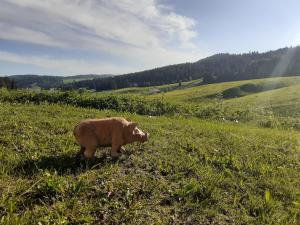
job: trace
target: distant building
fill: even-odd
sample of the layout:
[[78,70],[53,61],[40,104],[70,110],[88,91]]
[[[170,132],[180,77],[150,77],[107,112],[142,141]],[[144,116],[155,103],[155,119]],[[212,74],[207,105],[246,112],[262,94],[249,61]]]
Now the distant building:
[[151,89],[150,91],[149,89],[149,94],[154,94],[161,93],[161,90],[157,89]]

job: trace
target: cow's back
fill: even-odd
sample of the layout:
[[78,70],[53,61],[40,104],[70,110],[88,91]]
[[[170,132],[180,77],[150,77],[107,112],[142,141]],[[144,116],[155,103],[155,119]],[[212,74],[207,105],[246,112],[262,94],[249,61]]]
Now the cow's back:
[[85,120],[79,123],[74,129],[74,135],[78,143],[84,146],[85,145],[89,143],[87,142],[95,142],[95,138],[99,146],[108,146],[112,144],[112,139],[113,137],[117,137],[121,138],[123,135],[123,131],[125,127],[128,123],[128,121],[123,118],[119,118],[118,117],[114,118],[98,119],[93,119]]

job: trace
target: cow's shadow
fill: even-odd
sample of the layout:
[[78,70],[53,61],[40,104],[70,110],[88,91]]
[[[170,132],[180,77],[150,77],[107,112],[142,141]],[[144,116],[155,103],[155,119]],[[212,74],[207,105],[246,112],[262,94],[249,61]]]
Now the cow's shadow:
[[32,176],[37,173],[44,170],[55,171],[60,175],[69,174],[79,174],[88,170],[95,169],[105,164],[110,163],[115,163],[119,160],[112,159],[105,154],[99,157],[95,157],[90,160],[86,160],[79,156],[75,154],[61,154],[63,155],[46,156],[42,156],[37,159],[28,159],[21,162],[13,169],[13,173],[16,175]]

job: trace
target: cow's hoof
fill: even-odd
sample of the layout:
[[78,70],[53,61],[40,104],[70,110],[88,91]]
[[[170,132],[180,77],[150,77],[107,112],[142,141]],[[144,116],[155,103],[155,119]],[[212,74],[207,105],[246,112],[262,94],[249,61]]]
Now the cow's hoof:
[[121,154],[121,153],[125,151],[125,149],[126,148],[122,147],[118,150],[117,149],[117,153]]
[[111,157],[113,160],[117,160],[122,154],[119,152],[113,152],[111,153]]
[[110,156],[112,157],[111,158],[115,160],[119,159],[122,154],[114,154]]

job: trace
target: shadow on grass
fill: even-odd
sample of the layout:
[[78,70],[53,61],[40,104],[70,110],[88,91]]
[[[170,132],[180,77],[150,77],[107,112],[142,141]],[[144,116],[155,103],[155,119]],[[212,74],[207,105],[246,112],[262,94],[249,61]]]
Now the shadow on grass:
[[60,175],[69,174],[78,174],[83,172],[87,170],[94,169],[104,164],[109,163],[115,163],[116,160],[111,159],[104,155],[100,157],[96,157],[91,160],[85,160],[77,155],[65,154],[64,155],[42,156],[38,159],[28,159],[22,162],[18,165],[12,171],[14,175],[20,175],[31,176],[37,173],[42,170],[46,170],[55,171]]

